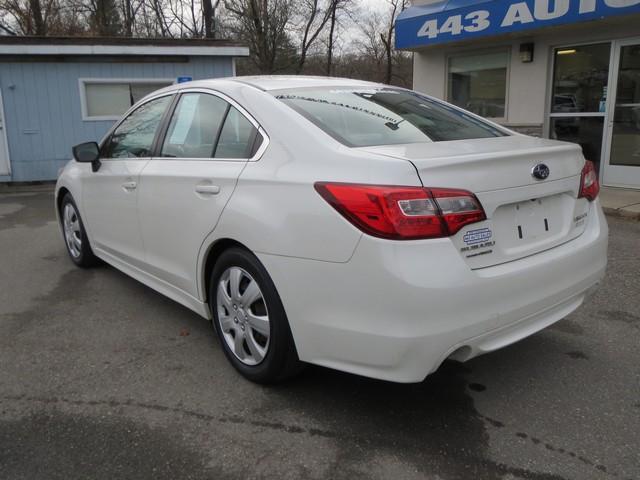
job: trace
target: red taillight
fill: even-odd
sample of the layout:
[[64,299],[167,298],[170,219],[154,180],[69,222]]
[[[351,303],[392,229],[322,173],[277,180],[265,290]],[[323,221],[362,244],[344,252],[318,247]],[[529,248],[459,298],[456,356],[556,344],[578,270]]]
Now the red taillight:
[[444,237],[452,235],[468,224],[485,220],[486,216],[476,197],[471,193],[463,190],[375,185],[317,182],[315,188],[319,194],[349,221],[361,230],[373,236],[390,239],[405,240]]
[[585,198],[590,201],[595,200],[599,193],[599,183],[593,162],[587,160],[583,168],[581,176],[581,184],[578,198]]

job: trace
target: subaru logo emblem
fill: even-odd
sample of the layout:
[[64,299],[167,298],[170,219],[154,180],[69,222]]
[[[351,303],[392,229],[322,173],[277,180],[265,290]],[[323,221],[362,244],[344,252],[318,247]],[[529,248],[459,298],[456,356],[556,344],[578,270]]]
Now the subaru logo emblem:
[[548,166],[542,163],[541,163],[532,168],[532,172],[531,172],[533,177],[539,180],[544,180],[548,178],[550,174],[550,170]]

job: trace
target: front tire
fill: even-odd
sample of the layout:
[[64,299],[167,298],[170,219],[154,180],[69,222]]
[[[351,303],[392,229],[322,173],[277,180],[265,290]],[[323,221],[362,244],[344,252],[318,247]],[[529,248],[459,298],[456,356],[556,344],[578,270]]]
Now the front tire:
[[70,193],[66,193],[62,200],[60,208],[60,215],[64,239],[68,254],[73,262],[78,266],[83,268],[87,268],[95,265],[99,262],[97,257],[93,253],[84,226],[77,207]]
[[299,372],[301,368],[283,305],[272,281],[266,270],[254,255],[242,248],[232,248],[222,253],[214,267],[211,276],[209,297],[213,315],[213,323],[225,354],[234,367],[246,378],[254,382],[265,384],[274,383],[290,378]]

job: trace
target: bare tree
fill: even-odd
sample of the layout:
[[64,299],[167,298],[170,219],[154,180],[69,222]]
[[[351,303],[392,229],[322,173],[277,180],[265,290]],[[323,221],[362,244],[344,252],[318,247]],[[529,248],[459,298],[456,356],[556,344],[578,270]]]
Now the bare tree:
[[328,7],[324,9],[318,0],[302,0],[298,13],[299,17],[305,19],[303,22],[301,43],[300,44],[300,52],[296,68],[296,73],[300,74],[304,67],[309,51],[326,25],[332,14],[332,10],[331,6],[336,0],[328,0]]
[[[384,47],[381,41],[380,32],[380,27],[383,23],[383,19],[380,13],[375,11],[362,19],[359,25],[362,34],[362,38],[355,41],[356,46],[359,52],[359,56],[368,59],[370,67],[376,72],[381,72],[384,59]],[[374,78],[380,81],[383,79],[377,74]]]
[[393,51],[393,45],[395,30],[395,24],[398,14],[406,8],[408,0],[387,0],[390,5],[390,12],[386,26],[385,31],[380,33],[380,37],[385,49],[386,67],[384,83],[390,84],[392,82],[393,72],[393,63],[392,59]]
[[77,15],[73,4],[67,4],[67,0],[0,0],[0,28],[8,34],[37,35],[76,33],[83,31],[82,25],[77,22]]
[[279,53],[287,49],[291,42],[286,30],[290,24],[292,16],[292,6],[293,0],[225,0],[225,8],[231,17],[232,27],[236,37],[248,43],[251,51],[251,60],[259,73],[273,73],[282,69],[282,65],[278,65]]
[[89,23],[92,34],[100,36],[118,36],[122,31],[122,25],[120,15],[115,0],[89,0],[86,4],[86,8],[88,15]]
[[338,19],[338,15],[340,11],[345,9],[353,0],[331,0],[329,7],[330,11],[329,26],[329,30],[327,46],[326,71],[326,75],[331,76],[335,45],[335,36]]
[[125,36],[130,37],[133,35],[133,24],[134,20],[131,0],[122,0],[120,7],[121,11],[123,26],[123,32]]
[[150,0],[155,20],[156,28],[159,29],[159,33],[161,37],[165,37],[170,36],[166,18],[165,11],[162,0]]
[[26,35],[45,35],[46,31],[43,12],[44,8],[39,0],[29,0],[25,2],[20,0],[3,0],[0,4],[0,8],[3,13],[3,17],[9,17],[9,21],[15,24],[15,32]]
[[216,11],[220,3],[220,0],[202,0],[202,8],[204,20],[204,38],[216,38]]
[[[399,13],[407,6],[409,0],[386,0],[390,8],[385,13],[374,12],[369,15],[367,19],[360,24],[363,37],[357,44],[362,54],[366,55],[375,63],[378,74],[378,80],[384,83],[391,84],[396,76],[394,72],[394,66],[401,62],[405,62],[408,57],[405,52],[398,52],[394,50],[395,22]],[[405,83],[403,78],[400,83]]]
[[42,36],[46,34],[44,19],[42,14],[42,10],[40,0],[29,0],[30,13],[33,20],[33,26],[34,34]]

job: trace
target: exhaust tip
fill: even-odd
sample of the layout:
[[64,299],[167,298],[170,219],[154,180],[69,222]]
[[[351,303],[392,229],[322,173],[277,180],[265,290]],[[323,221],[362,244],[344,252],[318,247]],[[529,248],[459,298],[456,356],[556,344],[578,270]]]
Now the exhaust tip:
[[471,358],[472,352],[472,348],[468,346],[462,346],[455,350],[452,354],[447,357],[448,359],[460,362],[464,362]]

